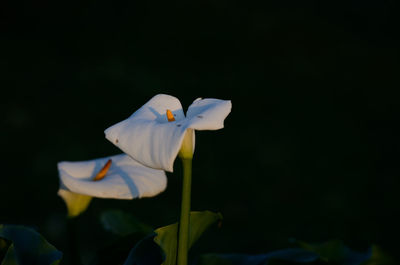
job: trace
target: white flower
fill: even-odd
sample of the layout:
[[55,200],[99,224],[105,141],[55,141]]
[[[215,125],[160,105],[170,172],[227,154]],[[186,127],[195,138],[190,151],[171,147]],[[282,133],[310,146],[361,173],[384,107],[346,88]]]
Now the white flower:
[[[144,166],[124,154],[87,161],[75,162],[62,162],[58,163],[58,168],[60,177],[61,185],[60,189],[64,189],[76,193],[102,198],[129,199],[147,197],[152,197],[165,190],[167,181],[165,173],[161,170],[152,169]],[[94,177],[107,162],[110,158],[112,163],[105,177],[98,181],[93,181]]]
[[73,162],[62,162],[58,163],[58,168],[60,180],[60,187],[58,194],[63,198],[67,205],[69,216],[77,216],[88,207],[92,197],[122,199],[130,199],[146,197],[152,197],[165,190],[167,181],[165,173],[161,170],[146,167],[124,154],[87,161]]
[[191,152],[194,150],[194,130],[217,130],[223,128],[223,124],[224,120],[231,110],[231,101],[227,100],[211,99],[196,99],[189,107],[185,117],[180,101],[176,97],[160,94],[155,96],[128,118],[116,124],[105,130],[106,138],[134,159],[146,166],[157,169],[162,169],[171,172],[173,171],[173,163],[179,151],[185,151],[181,149],[184,139],[188,144],[192,145]]

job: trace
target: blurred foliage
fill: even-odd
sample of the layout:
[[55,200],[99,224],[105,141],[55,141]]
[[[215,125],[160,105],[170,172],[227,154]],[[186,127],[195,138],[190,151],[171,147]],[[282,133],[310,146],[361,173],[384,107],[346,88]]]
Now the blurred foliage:
[[119,236],[127,236],[135,233],[150,234],[153,230],[149,225],[142,223],[135,218],[132,214],[128,213],[118,210],[109,210],[103,212],[100,217],[101,222],[103,226],[106,230],[111,232]]
[[[135,244],[150,234],[153,234],[153,229],[148,225],[141,222],[129,212],[125,212],[120,210],[114,209],[103,211],[100,216],[100,221],[104,229],[113,235],[112,237],[107,240],[107,244],[105,244],[95,251],[93,256],[89,263],[90,265],[122,264],[124,263]],[[143,243],[150,246],[150,250],[153,244]],[[135,251],[140,251],[140,249]]]
[[[178,223],[176,223],[156,229],[152,233],[141,240],[133,247],[123,265],[134,264],[154,264],[175,265],[176,261],[178,234]],[[148,231],[148,227],[139,222],[129,214],[114,210],[110,210],[102,214],[102,222],[106,229],[112,231],[117,235],[123,238],[124,242],[120,239],[118,245],[109,245],[103,252],[107,253],[106,255],[98,253],[99,255],[91,264],[96,265],[113,263],[114,264],[121,264],[124,246],[128,246],[132,244],[134,238],[130,238],[126,242],[127,234],[131,235],[146,231]],[[201,212],[191,212],[190,234],[189,249],[211,225],[221,222],[222,218],[222,214],[207,211]]]
[[160,265],[164,262],[165,258],[165,254],[160,247],[154,240],[154,234],[147,237],[142,240],[130,251],[129,255],[124,264],[125,265]]
[[0,225],[0,240],[3,244],[0,244],[0,251],[6,247],[5,241],[1,239],[2,238],[10,241],[7,251],[2,261],[1,265],[58,265],[62,257],[62,253],[49,243],[38,233],[32,229],[27,227],[12,225]]
[[297,242],[301,247],[305,249],[313,252],[319,255],[320,259],[324,261],[329,262],[343,264],[355,265],[360,264],[367,260],[371,257],[371,251],[364,253],[359,253],[351,250],[346,246],[344,245],[342,241],[338,240],[332,240],[334,241],[329,241],[322,244],[310,244],[303,242]]
[[305,263],[310,264],[317,264],[318,255],[309,251],[304,250],[296,248],[287,249],[279,250],[274,252],[263,254],[254,255],[238,254],[206,254],[201,256],[196,264],[197,265],[252,265],[275,264],[301,264]]
[[2,261],[7,252],[9,247],[10,247],[11,243],[0,237],[0,261]]
[[[124,264],[135,246],[142,240],[146,240],[143,246],[133,252],[137,253],[138,252],[143,254],[134,254],[135,258],[138,255],[143,259],[146,260],[149,258],[154,258],[161,262],[157,264],[161,264],[162,260],[163,254],[159,247],[154,242],[152,237],[149,239],[143,239],[146,238],[143,234],[134,233],[127,236],[120,237],[109,241],[105,246],[100,247],[92,253],[92,258],[86,263],[92,265],[106,265],[111,264],[120,265]],[[148,252],[152,253],[152,257],[145,257],[144,255],[150,253]],[[155,258],[156,253],[159,253],[159,258]],[[152,243],[148,241],[153,241]]]
[[[176,264],[178,244],[178,231],[179,223],[175,223],[170,225],[159,228],[155,230],[156,235],[153,240],[159,245],[164,252],[166,257],[165,262],[164,260],[163,265],[174,265]],[[191,211],[190,214],[190,225],[189,244],[188,251],[193,245],[208,228],[212,225],[222,220],[222,215],[219,213],[215,213],[208,211],[196,212]]]
[[347,247],[340,240],[334,240],[319,244],[310,244],[303,242],[297,242],[303,248],[293,248],[278,250],[270,253],[254,255],[238,254],[206,254],[201,256],[196,264],[197,265],[251,265],[282,265],[307,264],[346,265],[395,265],[393,258],[383,253],[375,245],[369,250],[362,253],[354,251]]
[[382,250],[379,246],[373,245],[371,248],[371,255],[370,259],[363,263],[362,265],[393,265],[398,264],[398,261],[397,261],[389,254]]

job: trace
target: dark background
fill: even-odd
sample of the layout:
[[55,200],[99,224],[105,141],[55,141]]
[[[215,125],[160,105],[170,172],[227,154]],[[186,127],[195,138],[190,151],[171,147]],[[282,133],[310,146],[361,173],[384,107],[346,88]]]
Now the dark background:
[[[151,1],[83,1],[78,4],[56,1],[4,2],[0,3],[1,51],[0,65],[1,85],[0,133],[1,142],[0,223],[14,223],[34,226],[69,259],[66,248],[65,205],[56,194],[58,187],[57,162],[64,160],[85,160],[119,153],[118,149],[104,138],[104,129],[127,117],[154,95],[160,93],[170,94],[179,98],[186,109],[196,97],[211,97],[232,100],[233,108],[222,131],[197,132],[194,166],[192,207],[195,211],[208,209],[222,212],[224,219],[222,228],[208,233],[194,249],[194,253],[219,252],[261,253],[288,246],[290,237],[314,243],[339,238],[354,249],[364,250],[374,242],[396,256],[399,235],[399,113],[399,72],[398,5],[394,1],[306,1],[249,1],[238,3],[224,0],[206,1],[185,2]],[[80,245],[85,263],[92,259],[94,251],[109,243],[109,234],[102,229],[97,217],[103,210],[116,208],[129,211],[142,221],[158,227],[175,222],[179,214],[181,167],[177,160],[174,174],[169,174],[168,188],[162,195],[149,199],[125,201],[95,199],[87,212],[80,217]]]

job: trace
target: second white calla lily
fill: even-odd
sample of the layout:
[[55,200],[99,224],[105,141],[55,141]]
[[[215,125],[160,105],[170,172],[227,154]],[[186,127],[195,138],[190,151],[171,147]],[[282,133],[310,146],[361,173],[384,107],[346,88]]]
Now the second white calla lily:
[[124,199],[130,199],[154,196],[165,190],[167,183],[166,175],[164,171],[146,167],[134,160],[126,154],[122,154],[113,156],[86,161],[72,162],[62,162],[58,163],[58,167],[60,182],[60,187],[57,194],[66,202],[68,216],[71,218],[78,216],[87,209],[93,197],[103,198]]
[[[124,154],[86,161],[74,162],[62,162],[58,163],[58,167],[60,180],[60,188],[59,193],[63,194],[63,190],[92,197],[122,199],[130,199],[146,197],[152,197],[165,190],[167,183],[165,172],[151,168],[146,167]],[[95,178],[100,174],[98,174],[111,159],[109,167],[100,179],[96,181]]]
[[217,130],[224,127],[224,121],[231,110],[231,101],[207,98],[208,99],[197,99],[190,105],[185,117],[180,101],[175,97],[163,94],[160,94],[155,96],[128,118],[116,124],[105,130],[106,138],[128,155],[144,165],[152,168],[165,170],[171,172],[173,171],[173,164],[176,157],[181,149],[185,136],[193,146],[191,153],[194,149],[194,130]]

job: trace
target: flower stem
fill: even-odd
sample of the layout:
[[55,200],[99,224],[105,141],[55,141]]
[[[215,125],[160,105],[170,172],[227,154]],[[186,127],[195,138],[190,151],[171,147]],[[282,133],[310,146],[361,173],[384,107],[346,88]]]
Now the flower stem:
[[183,183],[182,192],[181,213],[179,225],[178,251],[177,256],[177,265],[187,265],[188,259],[189,242],[190,224],[190,215],[191,193],[191,186],[192,164],[192,158],[182,158],[183,170]]

